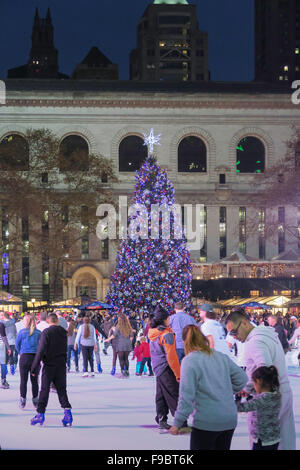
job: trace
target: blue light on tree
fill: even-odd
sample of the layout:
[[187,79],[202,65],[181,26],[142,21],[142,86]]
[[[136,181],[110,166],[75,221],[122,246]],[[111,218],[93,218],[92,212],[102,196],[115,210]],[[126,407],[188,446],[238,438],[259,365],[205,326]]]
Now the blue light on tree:
[[[174,215],[170,213],[170,238],[165,238],[166,230],[161,212],[154,214],[158,219],[153,221],[153,206],[160,206],[165,205],[172,207],[175,203],[175,194],[173,184],[168,180],[166,172],[159,167],[154,156],[154,145],[159,144],[159,136],[155,136],[152,129],[150,134],[145,137],[145,143],[149,149],[149,155],[136,175],[136,183],[132,203],[144,207],[147,213],[147,225],[140,223],[138,231],[139,219],[137,215],[129,215],[128,222],[128,228],[135,226],[135,238],[128,237],[122,240],[117,254],[115,271],[111,278],[111,284],[105,300],[112,304],[117,312],[123,311],[128,315],[129,311],[151,313],[159,303],[170,311],[173,310],[175,301],[183,301],[187,308],[191,308],[191,292],[192,270],[190,255],[186,245],[186,240],[184,236],[180,238],[175,235]],[[154,221],[159,231],[154,238],[151,229]]]

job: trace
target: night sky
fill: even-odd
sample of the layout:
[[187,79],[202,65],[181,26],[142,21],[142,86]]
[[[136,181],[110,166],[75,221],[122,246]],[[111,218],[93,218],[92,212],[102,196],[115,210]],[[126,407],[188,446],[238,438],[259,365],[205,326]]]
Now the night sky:
[[[31,37],[35,8],[39,8],[40,17],[46,17],[47,7],[50,7],[54,29],[54,43],[59,53],[59,64],[60,72],[70,75],[77,64],[81,62],[92,46],[96,46],[114,63],[119,64],[119,79],[129,80],[129,52],[136,47],[136,30],[137,24],[144,11],[153,0],[0,0],[0,78],[6,78],[8,69],[27,63],[31,45]],[[254,79],[254,0],[195,0],[188,2],[196,4],[200,29],[209,33],[209,62],[212,81],[249,81]]]

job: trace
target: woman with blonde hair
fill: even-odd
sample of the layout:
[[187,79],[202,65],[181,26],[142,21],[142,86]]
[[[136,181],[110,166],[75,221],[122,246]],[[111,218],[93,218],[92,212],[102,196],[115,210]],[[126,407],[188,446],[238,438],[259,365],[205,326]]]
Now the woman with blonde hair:
[[237,424],[237,409],[234,399],[234,394],[242,390],[248,380],[245,372],[226,355],[210,348],[208,340],[196,325],[188,325],[183,330],[184,349],[186,355],[182,361],[181,368],[178,406],[175,414],[174,425],[169,431],[175,435],[180,433],[180,428],[193,412],[193,422],[190,443],[190,450],[229,450],[233,434]]
[[116,350],[119,360],[122,375],[125,377],[129,377],[129,363],[128,356],[132,349],[132,340],[134,333],[128,318],[125,314],[121,313],[118,316],[117,325],[112,335],[104,341],[108,342],[114,339],[116,340],[115,345]]
[[83,357],[83,368],[84,370],[83,377],[88,377],[88,364],[90,364],[91,374],[90,372],[91,377],[95,377],[94,370],[94,366],[93,351],[97,351],[97,346],[96,331],[94,326],[90,323],[90,319],[88,316],[84,316],[82,325],[79,328],[76,337],[74,347],[76,351],[78,348],[78,344],[80,344],[81,349]]
[[38,405],[38,394],[39,390],[38,385],[38,376],[39,370],[38,370],[34,377],[29,373],[37,351],[41,333],[36,327],[36,323],[34,317],[28,313],[24,317],[24,327],[18,334],[16,340],[16,350],[20,356],[19,364],[20,376],[20,407],[22,410],[25,406],[26,402],[28,375],[30,375],[32,390],[32,401],[35,407]]

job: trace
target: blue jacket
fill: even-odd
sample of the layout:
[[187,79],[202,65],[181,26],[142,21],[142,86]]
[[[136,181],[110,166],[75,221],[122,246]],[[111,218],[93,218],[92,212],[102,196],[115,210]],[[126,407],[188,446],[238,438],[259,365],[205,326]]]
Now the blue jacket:
[[184,343],[182,337],[182,332],[185,326],[190,325],[196,325],[196,323],[193,317],[186,313],[182,311],[180,311],[170,316],[170,326],[174,332],[175,334],[176,345],[176,349],[184,349]]
[[37,329],[36,328],[31,336],[29,336],[29,329],[25,328],[19,331],[16,341],[16,343],[15,347],[18,353],[20,354],[24,353],[28,353],[35,354],[37,351],[39,340],[42,332]]

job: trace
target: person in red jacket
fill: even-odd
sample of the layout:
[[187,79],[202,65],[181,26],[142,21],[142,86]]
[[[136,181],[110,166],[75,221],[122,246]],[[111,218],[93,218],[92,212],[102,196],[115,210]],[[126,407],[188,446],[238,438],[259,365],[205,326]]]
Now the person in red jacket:
[[141,341],[140,350],[142,354],[142,360],[140,366],[139,372],[137,375],[141,376],[144,369],[145,364],[147,363],[148,368],[149,372],[148,376],[153,376],[154,374],[153,373],[151,361],[150,348],[149,343],[147,342],[145,337],[141,337],[140,340]]
[[139,375],[140,364],[141,364],[143,357],[140,345],[140,341],[138,341],[135,343],[135,347],[133,353],[132,360],[137,359],[136,366],[136,375]]

